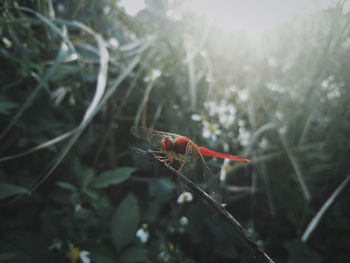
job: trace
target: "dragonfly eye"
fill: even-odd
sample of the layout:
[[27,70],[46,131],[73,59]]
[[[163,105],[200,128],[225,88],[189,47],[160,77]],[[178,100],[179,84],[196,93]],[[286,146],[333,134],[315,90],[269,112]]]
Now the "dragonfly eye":
[[174,144],[173,143],[169,137],[167,137],[163,139],[161,143],[162,147],[163,150],[166,151],[172,151],[173,149]]

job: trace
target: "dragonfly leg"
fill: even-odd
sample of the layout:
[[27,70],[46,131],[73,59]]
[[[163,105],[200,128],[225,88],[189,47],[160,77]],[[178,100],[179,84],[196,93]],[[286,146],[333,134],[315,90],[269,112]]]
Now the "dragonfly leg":
[[161,153],[166,153],[166,156],[157,156],[157,157],[159,160],[160,161],[164,163],[168,166],[172,164],[174,159],[174,154],[173,152],[167,153],[168,152],[163,152]]
[[[162,157],[166,157],[170,154],[168,152],[164,151],[155,151],[151,150],[153,151],[148,151],[156,155],[158,158]],[[165,156],[160,156],[163,155]]]
[[168,156],[164,157],[158,157],[158,156],[156,157],[160,160],[159,161],[166,163],[170,162],[169,161],[169,157]]
[[169,152],[168,158],[166,162],[166,165],[170,166],[173,162],[174,158],[174,154],[172,151],[170,154]]
[[164,160],[169,158],[169,156],[157,156],[158,159]]
[[168,152],[164,151],[152,151],[153,153],[157,153],[166,154]]
[[177,154],[180,165],[180,167],[177,172],[180,173],[182,170],[186,161],[185,157],[181,154],[179,153]]
[[[161,160],[165,160],[169,158],[169,153],[165,151],[151,151],[152,153],[156,155],[157,158]],[[160,155],[162,154],[165,156]]]

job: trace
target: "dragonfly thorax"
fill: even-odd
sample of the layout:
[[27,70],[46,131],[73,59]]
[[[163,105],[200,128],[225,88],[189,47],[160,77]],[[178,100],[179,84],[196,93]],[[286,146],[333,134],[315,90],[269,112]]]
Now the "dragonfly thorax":
[[173,151],[174,149],[174,143],[169,137],[165,137],[162,141],[161,143],[162,147],[163,150],[166,151]]
[[[166,137],[161,141],[162,149],[165,151],[171,151],[182,154],[185,154],[187,149],[187,146],[190,140],[186,137],[184,137],[180,138],[175,141],[170,138],[172,137]],[[193,151],[190,153],[193,154]]]

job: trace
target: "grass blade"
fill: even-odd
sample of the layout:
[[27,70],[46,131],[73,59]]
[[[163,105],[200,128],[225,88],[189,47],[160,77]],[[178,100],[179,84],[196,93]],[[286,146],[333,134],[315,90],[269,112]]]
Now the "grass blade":
[[301,238],[302,242],[306,242],[311,234],[314,230],[322,218],[324,214],[327,210],[334,202],[338,195],[339,195],[346,185],[350,180],[350,175],[348,175],[345,180],[341,183],[333,193],[327,200],[323,205],[321,208],[310,222],[304,233]]
[[302,190],[302,192],[306,201],[309,201],[311,198],[310,192],[305,181],[302,171],[298,162],[294,155],[290,149],[288,145],[284,136],[285,135],[280,134],[280,136],[281,140],[286,152],[289,159],[292,165],[297,176],[297,180]]
[[71,55],[72,51],[72,50],[68,48],[66,44],[63,42],[58,53],[54,62],[47,71],[43,77],[39,79],[39,83],[31,94],[20,108],[14,117],[12,118],[10,122],[3,131],[0,136],[0,141],[3,139],[8,132],[18,121],[23,114],[32,104],[39,93],[42,87],[46,85],[57,69],[61,64],[67,56]]

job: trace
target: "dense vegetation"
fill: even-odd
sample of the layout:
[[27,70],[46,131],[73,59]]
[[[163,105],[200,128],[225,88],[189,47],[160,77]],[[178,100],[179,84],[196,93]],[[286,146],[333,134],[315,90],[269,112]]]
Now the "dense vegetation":
[[[130,134],[130,126],[145,126],[188,136],[198,143],[222,152],[237,154],[251,159],[249,164],[234,163],[212,158],[206,159],[212,170],[220,179],[223,201],[230,212],[276,262],[350,262],[350,232],[349,187],[337,188],[348,181],[350,149],[349,135],[350,125],[350,17],[340,4],[307,17],[284,24],[265,34],[260,43],[252,41],[242,33],[225,34],[217,27],[194,15],[176,13],[178,1],[147,0],[145,8],[134,17],[127,15],[118,2],[110,0],[98,1],[11,1],[3,0],[0,6],[0,141],[0,203],[1,207],[0,262],[55,262],[84,261],[86,256],[95,263],[130,262],[257,262],[247,245],[206,203],[195,196],[191,202],[178,204],[175,184],[167,171],[131,151],[129,147],[148,147]],[[311,220],[329,198],[329,208],[317,218],[309,233],[304,233]],[[191,171],[190,179],[204,187],[199,168]],[[338,188],[338,197],[330,198]]]

